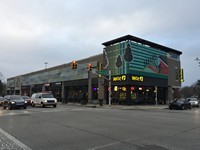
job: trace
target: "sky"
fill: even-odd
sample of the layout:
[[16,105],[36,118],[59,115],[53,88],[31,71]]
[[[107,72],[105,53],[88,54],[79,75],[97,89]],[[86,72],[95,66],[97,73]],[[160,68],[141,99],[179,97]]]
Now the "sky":
[[123,0],[119,1],[113,0],[0,0],[0,72],[7,78],[16,76],[40,70],[45,68],[45,62],[48,62],[47,68],[71,62],[73,60],[78,60],[102,53],[103,49],[102,43],[128,34],[150,41],[178,50],[184,52],[181,56],[181,65],[184,70],[184,75],[185,81],[181,86],[189,86],[200,79],[200,67],[195,59],[196,57],[200,57],[200,0],[170,0],[166,1],[160,0]]

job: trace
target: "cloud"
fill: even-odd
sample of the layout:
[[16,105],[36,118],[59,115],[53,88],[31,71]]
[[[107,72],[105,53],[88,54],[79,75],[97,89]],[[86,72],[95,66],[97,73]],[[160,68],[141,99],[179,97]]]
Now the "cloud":
[[5,77],[10,77],[38,70],[44,68],[44,62],[48,62],[49,67],[69,62],[73,60],[82,59],[97,54],[102,53],[103,48],[102,43],[124,35],[129,34],[182,51],[184,53],[181,57],[182,65],[185,69],[186,84],[190,84],[198,78],[198,64],[193,71],[194,75],[190,78],[191,67],[188,67],[188,64],[195,65],[194,58],[199,55],[200,31],[199,8],[200,2],[197,0],[187,0],[165,1],[155,0],[151,1],[141,0],[126,0],[118,2],[113,0],[66,0],[20,0],[16,1],[10,0],[2,0],[0,3],[0,48],[1,52],[0,59],[0,68]]

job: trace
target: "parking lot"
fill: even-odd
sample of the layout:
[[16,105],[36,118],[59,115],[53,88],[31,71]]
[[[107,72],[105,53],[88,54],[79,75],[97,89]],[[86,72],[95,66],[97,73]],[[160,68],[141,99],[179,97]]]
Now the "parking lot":
[[109,150],[114,149],[119,150],[123,149],[127,150],[131,149],[141,150],[145,149],[149,150],[159,149],[157,150],[176,149],[174,150],[185,149],[197,150],[200,146],[199,140],[200,126],[200,109],[196,108],[189,110],[170,110],[165,106],[111,106],[111,108],[106,105],[102,107],[99,106],[95,107],[91,105],[86,106],[70,104],[59,104],[57,108],[49,107],[45,108],[39,107],[29,107],[25,110],[23,109],[5,110],[0,106],[0,121],[1,147],[9,149],[56,150],[64,149],[75,150]]

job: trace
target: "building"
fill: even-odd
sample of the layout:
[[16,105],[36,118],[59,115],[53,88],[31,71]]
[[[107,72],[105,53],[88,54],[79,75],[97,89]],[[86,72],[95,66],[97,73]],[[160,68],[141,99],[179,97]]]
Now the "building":
[[[108,103],[109,96],[108,91],[109,84],[107,79],[100,77],[103,76],[108,77],[107,72],[103,75],[98,75],[96,70],[111,70],[112,100],[112,104],[129,104],[127,105],[136,104],[164,104],[173,99],[173,92],[181,87],[181,82],[183,77],[180,60],[180,56],[183,52],[136,37],[129,35],[121,37],[101,44],[104,46],[103,53],[101,54],[77,61],[77,69],[71,69],[71,63],[60,65],[55,67],[42,70],[22,75],[8,79],[7,93],[13,94],[13,93],[30,95],[34,92],[38,92],[44,90],[52,91],[55,97],[60,101],[77,102],[81,102],[86,99],[90,102],[101,99],[104,100],[104,103]],[[88,71],[88,64],[92,64],[92,71]]]

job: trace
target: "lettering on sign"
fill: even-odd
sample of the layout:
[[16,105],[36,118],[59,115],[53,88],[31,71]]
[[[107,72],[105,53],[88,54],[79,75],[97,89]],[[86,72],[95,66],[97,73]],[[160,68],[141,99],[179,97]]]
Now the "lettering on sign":
[[142,76],[132,76],[132,81],[136,81],[143,82],[144,81],[144,77]]
[[119,76],[113,77],[113,81],[126,81],[126,75],[121,75],[123,76]]

